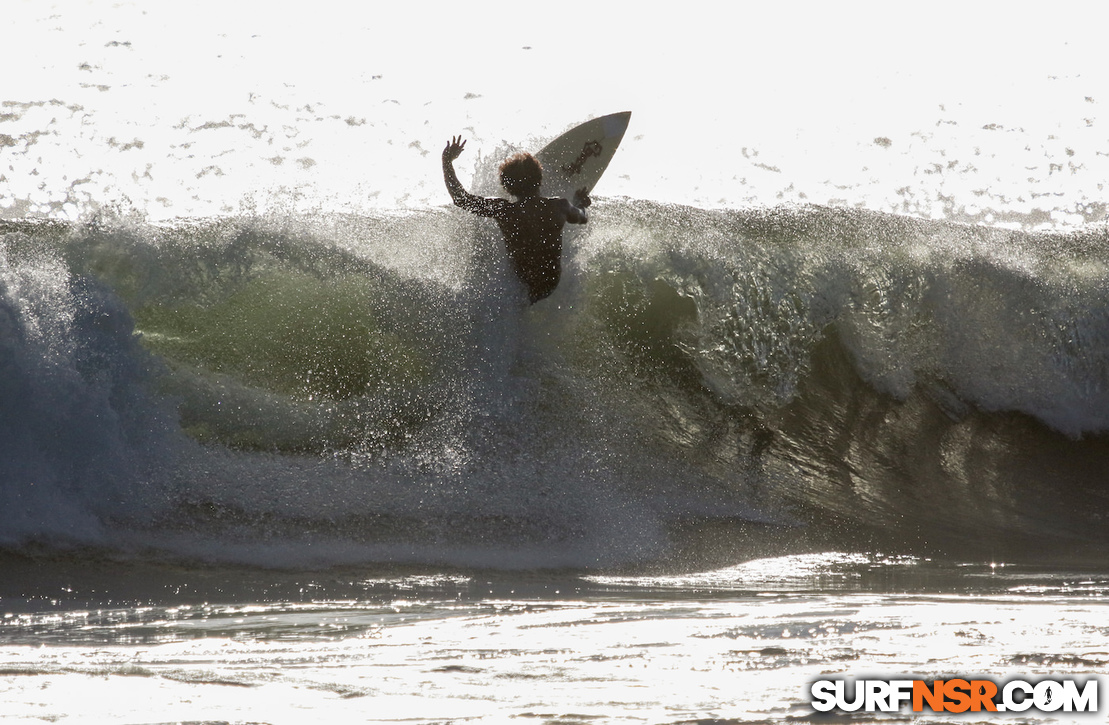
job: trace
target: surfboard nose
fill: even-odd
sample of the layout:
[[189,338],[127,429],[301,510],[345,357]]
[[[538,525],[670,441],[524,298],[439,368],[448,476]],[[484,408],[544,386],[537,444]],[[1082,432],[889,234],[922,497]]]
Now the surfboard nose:
[[606,136],[622,136],[630,122],[631,111],[624,111],[605,116],[601,118]]
[[631,111],[623,111],[591,119],[571,129],[553,140],[536,154],[544,169],[544,177],[541,193],[545,196],[560,196],[567,197],[580,188],[590,192],[601,177],[615,153],[630,121]]

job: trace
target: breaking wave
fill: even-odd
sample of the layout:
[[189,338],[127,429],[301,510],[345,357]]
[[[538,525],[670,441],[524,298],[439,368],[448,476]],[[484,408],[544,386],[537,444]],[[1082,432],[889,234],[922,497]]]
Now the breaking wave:
[[681,566],[827,544],[942,554],[1103,555],[1107,543],[1109,424],[1109,237],[1102,226],[1071,232],[1019,232],[824,207],[714,211],[648,202],[600,201],[588,229],[567,243],[565,280],[552,298],[523,308],[492,230],[450,209],[375,216],[247,217],[154,224],[124,221],[2,222],[0,234],[0,544],[12,551],[70,550],[294,567],[395,562],[495,567],[608,567],[663,562]]

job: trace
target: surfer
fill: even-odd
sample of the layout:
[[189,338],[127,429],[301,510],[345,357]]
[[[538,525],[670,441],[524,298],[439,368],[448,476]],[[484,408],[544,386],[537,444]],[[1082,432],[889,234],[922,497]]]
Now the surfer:
[[584,188],[576,192],[573,202],[562,198],[539,197],[543,168],[531,153],[516,153],[501,164],[499,171],[501,184],[517,201],[478,197],[467,192],[459,182],[452,163],[464,151],[465,143],[460,136],[449,141],[442,154],[444,179],[454,204],[476,215],[492,218],[498,225],[504,237],[506,250],[516,275],[525,286],[532,304],[550,295],[558,285],[561,276],[562,230],[566,223],[583,224],[587,222],[586,208],[592,203]]

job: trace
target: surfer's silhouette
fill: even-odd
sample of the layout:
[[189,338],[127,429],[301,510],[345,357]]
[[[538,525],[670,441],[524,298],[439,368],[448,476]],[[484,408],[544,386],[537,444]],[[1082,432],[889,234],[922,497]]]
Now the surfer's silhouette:
[[442,154],[444,179],[454,204],[477,215],[492,218],[498,225],[504,237],[507,254],[517,276],[526,287],[531,304],[548,297],[558,285],[561,274],[562,230],[566,223],[584,224],[588,221],[585,209],[592,203],[584,189],[576,193],[573,202],[562,198],[539,196],[543,168],[535,157],[528,153],[515,154],[500,165],[500,179],[503,186],[517,201],[510,201],[500,198],[483,198],[468,193],[459,182],[452,163],[464,151],[465,143],[460,136],[449,141]]

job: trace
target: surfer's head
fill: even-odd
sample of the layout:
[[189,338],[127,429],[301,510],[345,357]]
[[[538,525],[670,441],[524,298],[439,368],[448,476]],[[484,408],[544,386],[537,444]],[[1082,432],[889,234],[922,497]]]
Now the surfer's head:
[[542,167],[536,158],[530,153],[517,153],[510,157],[502,163],[499,169],[501,183],[509,193],[518,198],[538,195],[542,179]]

